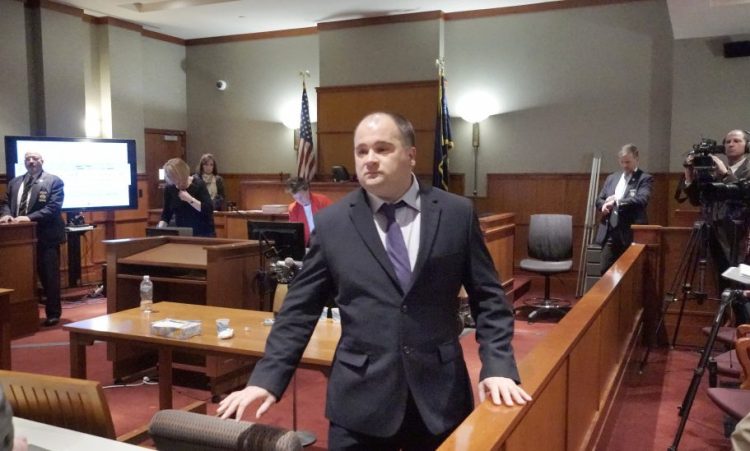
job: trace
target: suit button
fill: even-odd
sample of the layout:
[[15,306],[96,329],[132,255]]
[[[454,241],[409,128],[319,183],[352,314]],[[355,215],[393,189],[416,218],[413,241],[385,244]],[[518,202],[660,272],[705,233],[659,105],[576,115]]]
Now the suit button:
[[402,349],[403,349],[404,354],[408,355],[411,354],[412,350],[412,348],[408,346],[404,345]]
[[408,309],[407,305],[402,305],[401,308],[401,312],[403,313],[407,313]]

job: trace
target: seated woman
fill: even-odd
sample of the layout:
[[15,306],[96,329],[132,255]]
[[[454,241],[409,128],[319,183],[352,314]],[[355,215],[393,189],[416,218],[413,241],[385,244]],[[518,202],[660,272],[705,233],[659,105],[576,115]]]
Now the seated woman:
[[300,222],[304,223],[305,246],[309,246],[310,235],[315,227],[313,217],[318,211],[332,204],[332,202],[326,195],[311,193],[309,183],[304,179],[297,177],[292,177],[287,180],[287,186],[286,191],[291,194],[295,201],[288,206],[289,222]]
[[214,211],[220,211],[224,209],[225,193],[223,179],[219,174],[215,158],[211,153],[206,153],[201,156],[200,161],[196,169],[196,174],[205,183],[211,198]]
[[184,161],[178,158],[174,158],[167,161],[163,167],[165,175],[166,184],[164,195],[164,207],[158,227],[166,227],[174,215],[175,225],[179,227],[188,227],[192,228],[194,236],[202,236],[211,237],[215,236],[212,202],[206,185],[200,178],[190,175],[190,168]]

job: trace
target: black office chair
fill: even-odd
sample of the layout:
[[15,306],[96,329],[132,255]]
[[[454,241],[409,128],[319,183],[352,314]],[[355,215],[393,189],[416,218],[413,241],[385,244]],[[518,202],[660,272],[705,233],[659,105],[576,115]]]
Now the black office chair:
[[550,275],[571,271],[572,265],[572,219],[571,215],[553,214],[538,214],[531,215],[528,239],[528,258],[521,260],[520,267],[525,270],[541,274],[545,277],[544,297],[530,300],[524,303],[528,306],[535,309],[527,316],[529,323],[536,319],[538,315],[546,313],[553,313],[563,316],[570,308],[570,302],[550,297]]

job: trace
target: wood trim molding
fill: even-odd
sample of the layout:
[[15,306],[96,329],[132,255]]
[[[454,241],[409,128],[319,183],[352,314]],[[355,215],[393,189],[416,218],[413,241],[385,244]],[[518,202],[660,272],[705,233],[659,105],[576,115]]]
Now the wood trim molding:
[[148,30],[142,29],[141,34],[146,37],[171,43],[184,46],[186,41],[182,39],[168,35]]
[[145,128],[144,131],[146,133],[156,134],[169,135],[173,135],[186,136],[186,131],[182,130],[157,129],[155,128]]
[[345,92],[358,91],[356,90],[363,91],[382,90],[386,86],[391,89],[411,89],[417,87],[437,87],[438,83],[437,79],[433,80],[414,81],[402,82],[387,83],[373,84],[349,85],[316,87],[316,92],[319,93]]
[[317,34],[318,29],[314,27],[282,30],[235,35],[231,35],[205,38],[190,39],[183,42],[187,46],[205,45],[212,44],[238,42],[254,40],[289,37],[293,37]]
[[464,11],[448,13],[443,14],[444,20],[457,20],[472,19],[505,15],[531,13],[543,12],[556,10],[594,6],[603,6],[622,3],[630,3],[644,0],[562,0],[557,1],[518,6],[514,6]]
[[79,8],[64,4],[63,4],[48,0],[42,0],[39,2],[39,6],[46,9],[81,18],[85,16],[84,10]]
[[411,22],[430,20],[442,19],[445,14],[441,11],[429,11],[423,12],[395,15],[371,17],[338,21],[330,22],[323,22],[318,24],[317,29],[320,31],[327,31],[376,25]]

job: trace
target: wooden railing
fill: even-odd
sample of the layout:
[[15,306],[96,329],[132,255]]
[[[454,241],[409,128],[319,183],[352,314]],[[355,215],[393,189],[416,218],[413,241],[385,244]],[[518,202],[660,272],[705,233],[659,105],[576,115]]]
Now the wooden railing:
[[623,370],[633,348],[643,310],[644,273],[650,270],[643,245],[631,245],[625,253],[541,342],[518,363],[523,386],[535,400],[524,406],[507,407],[493,405],[490,400],[480,404],[441,446],[440,450],[537,450],[554,451],[592,449],[596,443],[621,381]]

